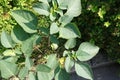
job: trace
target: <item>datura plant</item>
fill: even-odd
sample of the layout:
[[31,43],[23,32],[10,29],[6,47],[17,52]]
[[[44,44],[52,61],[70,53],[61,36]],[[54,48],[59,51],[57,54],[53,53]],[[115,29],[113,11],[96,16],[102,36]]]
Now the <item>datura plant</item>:
[[[4,30],[2,30],[1,37],[1,44],[7,49],[2,53],[0,55],[0,75],[3,79],[18,80],[70,80],[69,72],[71,74],[71,70],[74,66],[76,74],[82,77],[91,80],[95,79],[93,77],[92,71],[90,67],[86,62],[87,61],[94,57],[98,52],[99,51],[99,47],[95,46],[95,45],[88,42],[84,42],[80,44],[79,48],[76,50],[72,49],[75,48],[77,43],[76,38],[78,39],[81,38],[81,34],[76,24],[75,24],[71,22],[74,17],[78,17],[81,13],[81,1],[79,0],[39,0],[39,2],[33,4],[33,9],[40,15],[48,17],[51,21],[50,27],[46,28],[42,26],[38,26],[38,20],[37,16],[33,12],[26,10],[15,10],[11,12],[11,16],[15,19],[18,24],[18,25],[13,28],[10,34],[8,33]],[[58,49],[61,44],[64,49],[63,54],[62,56],[58,56],[59,53],[56,54],[54,53],[46,56],[46,62],[41,64],[36,64],[34,63],[34,59],[32,57],[34,54],[34,47],[42,43],[41,39],[45,37],[50,40],[50,45],[53,49],[54,50]],[[65,42],[66,40],[65,44],[61,43],[60,41],[62,38]]]

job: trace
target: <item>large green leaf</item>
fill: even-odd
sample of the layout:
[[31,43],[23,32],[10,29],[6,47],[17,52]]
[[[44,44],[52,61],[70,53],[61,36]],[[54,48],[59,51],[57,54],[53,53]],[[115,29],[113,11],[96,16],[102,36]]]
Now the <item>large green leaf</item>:
[[38,22],[37,18],[32,12],[25,10],[15,10],[11,12],[12,17],[16,20],[19,25],[27,32],[29,33],[33,33],[37,32],[37,26]]
[[59,41],[55,36],[51,35],[50,38],[50,40],[52,43],[59,44]]
[[13,41],[12,40],[11,36],[8,34],[3,30],[1,34],[1,44],[6,48],[13,48],[15,45]]
[[58,66],[58,62],[57,58],[55,54],[51,54],[50,56],[49,54],[46,65],[52,69],[54,69]]
[[33,61],[28,57],[26,57],[25,63],[25,67],[26,67],[30,70],[31,69],[33,65]]
[[40,35],[35,34],[33,37],[34,37],[33,46],[37,46],[36,45],[40,44],[41,40],[42,39]]
[[68,40],[67,41],[65,44],[65,48],[68,49],[74,48],[76,45],[76,40],[77,39],[73,38]]
[[81,43],[81,45],[79,47],[78,51],[76,52],[77,58],[81,61],[85,61],[89,60],[95,56],[98,52],[99,51],[99,47],[96,46],[88,42],[85,42]]
[[56,23],[52,23],[50,27],[50,34],[54,34],[58,32],[59,30],[59,28]]
[[48,2],[51,2],[51,0],[48,0]]
[[14,51],[16,54],[21,55],[22,53],[23,52],[19,49],[21,48],[16,48]]
[[18,77],[22,80],[26,79],[25,78],[28,74],[28,68],[26,67],[22,67],[24,68],[20,69],[20,71],[18,75]]
[[24,31],[20,26],[15,26],[12,31],[11,34],[11,36],[14,42],[18,43],[22,43],[22,41],[25,41],[28,37],[29,39],[29,34]]
[[70,80],[70,76],[69,75],[64,69],[60,69],[58,73],[57,71],[57,74],[55,76],[55,80]]
[[3,57],[2,54],[1,56],[0,54],[0,61]]
[[47,4],[48,5],[49,5],[48,1],[49,3],[49,0],[39,0],[39,1]]
[[65,68],[67,72],[70,72],[72,68],[74,65],[74,61],[69,57],[67,57],[65,61]]
[[35,34],[33,35],[29,38],[26,40],[22,42],[22,46],[21,49],[25,56],[30,56],[33,51],[33,47],[41,41],[41,37],[38,35]]
[[39,71],[37,72],[38,80],[52,80],[54,76],[54,72],[48,72],[50,73],[46,72],[41,72]]
[[42,34],[47,35],[49,35],[49,31],[48,28],[42,27],[40,27],[40,32],[41,30]]
[[52,80],[52,79],[54,75],[54,71],[52,69],[51,71],[51,67],[50,69],[47,65],[41,64],[37,66],[36,69],[38,72],[37,71],[38,77],[38,79],[41,80]]
[[22,43],[22,45],[21,49],[25,56],[30,56],[33,51],[34,38],[34,36],[33,36],[29,38]]
[[81,35],[80,32],[78,28],[75,24],[70,23],[68,24],[64,27],[61,27],[59,33],[59,37],[67,39],[75,38],[79,37],[80,39]]
[[17,66],[15,63],[11,63],[3,60],[0,60],[0,66],[1,76],[6,79],[10,78],[11,77],[16,75],[17,73],[17,69],[18,71]]
[[69,3],[67,11],[65,14],[70,16],[75,17],[79,16],[81,13],[81,0],[69,0]]
[[84,78],[91,80],[93,80],[93,74],[90,67],[89,66],[89,65],[81,62],[79,63],[75,63],[75,70],[77,74],[78,75]]
[[33,9],[41,15],[49,16],[50,8],[48,4],[46,3],[36,3],[33,5]]
[[51,71],[51,67],[50,69],[47,65],[43,64],[39,64],[38,66],[37,64],[36,70],[42,72],[50,72]]
[[64,15],[60,17],[59,22],[62,23],[62,27],[63,26],[71,22],[73,18],[74,17],[72,17],[68,15]]
[[28,79],[29,80],[36,80],[36,78],[34,72],[29,72]]
[[67,9],[68,7],[69,1],[71,0],[57,0],[58,4],[60,9]]
[[40,0],[38,1],[46,3],[51,2],[51,0]]
[[12,63],[16,63],[18,59],[18,57],[17,56],[13,56],[9,57],[11,56],[7,56],[3,58],[4,61]]

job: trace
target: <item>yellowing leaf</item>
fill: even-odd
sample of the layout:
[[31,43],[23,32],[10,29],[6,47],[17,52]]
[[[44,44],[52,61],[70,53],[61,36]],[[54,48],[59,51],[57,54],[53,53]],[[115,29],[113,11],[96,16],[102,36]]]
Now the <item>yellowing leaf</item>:
[[104,22],[104,26],[109,27],[110,26],[110,22],[108,21],[106,22]]
[[7,50],[3,52],[3,55],[6,56],[16,56],[15,52],[13,51],[15,50]]

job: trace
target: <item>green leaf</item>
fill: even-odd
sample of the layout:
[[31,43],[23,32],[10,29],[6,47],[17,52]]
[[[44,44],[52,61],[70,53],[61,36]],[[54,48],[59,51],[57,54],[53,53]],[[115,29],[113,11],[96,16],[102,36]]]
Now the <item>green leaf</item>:
[[69,1],[71,0],[57,0],[58,4],[60,9],[67,9],[68,7]]
[[2,54],[1,56],[0,54],[0,61],[3,57]]
[[50,34],[54,34],[58,32],[59,30],[59,28],[56,23],[53,22],[50,27]]
[[56,0],[52,0],[52,4],[55,10],[57,7],[57,1]]
[[85,61],[89,60],[95,56],[98,52],[99,51],[99,47],[96,46],[88,42],[84,42],[80,44],[82,45],[79,46],[79,48],[76,53],[77,58],[81,61]]
[[69,75],[64,69],[60,69],[59,71],[55,76],[55,80],[70,80],[70,76]]
[[54,76],[54,71],[50,69],[52,68],[49,68],[47,65],[43,64],[41,64],[37,66],[36,69],[38,72],[37,71],[38,76],[38,80],[52,80]]
[[10,50],[5,50],[3,53],[4,56],[16,56],[15,52],[13,51],[15,50],[8,49]]
[[69,55],[70,51],[65,50],[63,53],[63,57],[65,57]]
[[59,41],[55,36],[51,35],[50,38],[50,40],[52,43],[59,44]]
[[41,41],[41,39],[42,39],[40,35],[34,34],[33,38],[34,36],[33,45],[34,46],[38,45]]
[[25,10],[14,10],[14,12],[13,10],[11,14],[12,16],[17,22],[25,31],[29,33],[33,33],[37,32],[37,26],[38,22],[37,18],[32,12]]
[[21,49],[25,56],[30,56],[33,51],[33,46],[34,40],[34,36],[33,36],[29,38],[22,43],[22,45]]
[[77,74],[78,75],[84,78],[91,80],[93,80],[93,74],[89,65],[81,62],[79,63],[75,63],[75,70]]
[[67,57],[65,61],[65,68],[67,72],[70,72],[72,68],[74,65],[74,61],[69,57]]
[[4,61],[12,63],[16,63],[18,59],[18,57],[16,56],[9,57],[7,56],[3,58]]
[[20,49],[21,48],[17,49],[14,50],[16,54],[21,55],[22,53]]
[[51,2],[51,0],[48,0],[48,2]]
[[76,38],[78,37],[79,39],[81,36],[81,35],[78,28],[75,24],[70,23],[68,24],[64,27],[61,27],[59,33],[59,37],[67,39]]
[[16,75],[17,73],[17,69],[18,71],[17,66],[15,63],[11,63],[3,60],[0,60],[0,66],[1,76],[6,79],[10,78],[11,77]]
[[76,39],[74,38],[70,39],[69,38],[65,44],[65,48],[68,49],[74,48],[76,45]]
[[45,3],[49,5],[49,2],[48,4],[49,0],[38,0],[41,2]]
[[81,0],[69,0],[69,3],[67,11],[65,14],[71,16],[72,17],[76,17],[80,15],[81,13]]
[[33,72],[29,72],[28,79],[29,80],[36,80],[35,75]]
[[48,4],[44,3],[36,3],[33,5],[33,9],[41,15],[49,16],[50,8]]
[[43,34],[48,35],[49,35],[49,31],[48,28],[42,27],[40,27],[40,30]]
[[56,19],[57,14],[54,12],[52,13],[50,13],[50,20],[53,21]]
[[25,63],[25,67],[26,67],[30,70],[33,65],[33,61],[28,57],[26,57]]
[[60,9],[58,8],[54,11],[57,13],[61,16],[63,16],[63,11]]
[[11,34],[11,36],[14,42],[18,43],[22,43],[22,41],[25,41],[28,37],[29,39],[29,34],[28,34],[19,26],[15,26],[12,31]]
[[42,72],[50,72],[51,71],[51,67],[50,69],[47,65],[42,64],[38,64],[40,65],[37,65],[36,70]]
[[73,17],[66,15],[64,15],[60,17],[59,22],[62,23],[63,26],[71,22],[73,18]]
[[55,54],[51,54],[50,56],[49,54],[46,65],[52,69],[54,70],[58,65],[58,61],[56,55]]
[[1,44],[6,48],[13,48],[15,45],[13,41],[12,40],[11,36],[8,34],[3,30],[1,34]]
[[28,68],[27,67],[23,67],[20,71],[18,75],[18,77],[22,80],[26,79],[25,78],[28,74]]
[[51,46],[52,50],[56,50],[58,48],[59,40],[55,37],[52,35],[50,36]]
[[46,72],[41,72],[39,71],[37,72],[38,80],[52,80],[54,76],[54,72],[48,72],[50,73]]

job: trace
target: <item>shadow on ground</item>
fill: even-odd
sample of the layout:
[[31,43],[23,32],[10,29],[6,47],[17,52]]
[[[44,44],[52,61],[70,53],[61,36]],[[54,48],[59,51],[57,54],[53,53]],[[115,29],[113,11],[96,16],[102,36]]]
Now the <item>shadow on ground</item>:
[[[108,58],[107,60],[107,56],[102,52],[103,53],[100,53],[89,62],[92,67],[92,68],[94,75],[94,80],[120,80],[120,64],[117,63],[109,60]],[[84,79],[82,78],[77,76],[76,73],[71,73],[71,80],[86,80],[88,79]]]
[[[114,64],[105,66],[99,67],[97,67],[93,69],[94,76],[94,80],[120,80],[120,65],[118,64]],[[88,79],[84,79],[79,77],[74,73],[72,73],[71,76],[71,80],[86,80]]]

